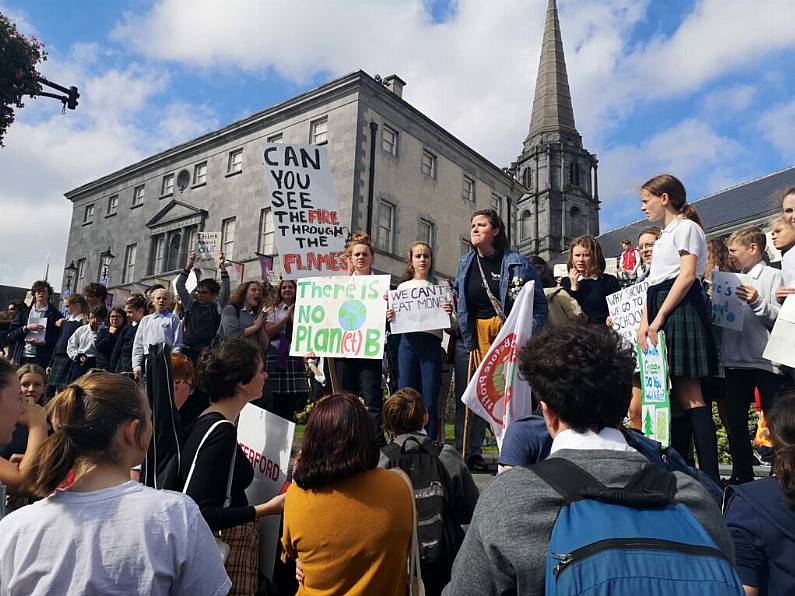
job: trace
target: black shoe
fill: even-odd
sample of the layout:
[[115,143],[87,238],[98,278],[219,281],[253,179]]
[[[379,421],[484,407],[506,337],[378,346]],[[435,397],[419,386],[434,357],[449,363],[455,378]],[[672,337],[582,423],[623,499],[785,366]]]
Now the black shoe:
[[481,455],[474,455],[467,458],[466,464],[470,471],[475,472],[483,472],[488,471],[489,467]]

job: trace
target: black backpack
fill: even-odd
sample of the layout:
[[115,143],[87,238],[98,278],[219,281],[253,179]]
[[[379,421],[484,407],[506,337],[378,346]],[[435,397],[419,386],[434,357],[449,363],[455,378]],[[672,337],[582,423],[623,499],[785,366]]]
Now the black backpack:
[[[413,486],[418,518],[418,537],[422,575],[449,574],[460,543],[461,528],[454,518],[454,509],[451,504],[452,492],[452,484],[449,476],[439,459],[441,447],[429,438],[422,442],[418,438],[411,436],[404,441],[403,445],[393,442],[385,446],[382,451],[389,461],[385,467],[390,468],[399,467],[410,477]],[[417,444],[417,449],[406,450],[410,442]]]

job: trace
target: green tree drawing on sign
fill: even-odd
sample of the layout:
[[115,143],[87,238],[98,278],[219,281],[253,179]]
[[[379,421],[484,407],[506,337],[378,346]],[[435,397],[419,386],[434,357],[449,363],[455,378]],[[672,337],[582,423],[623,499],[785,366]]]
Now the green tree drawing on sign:
[[646,414],[644,421],[644,434],[648,436],[654,436],[654,430],[653,421],[651,415],[651,409],[647,409]]

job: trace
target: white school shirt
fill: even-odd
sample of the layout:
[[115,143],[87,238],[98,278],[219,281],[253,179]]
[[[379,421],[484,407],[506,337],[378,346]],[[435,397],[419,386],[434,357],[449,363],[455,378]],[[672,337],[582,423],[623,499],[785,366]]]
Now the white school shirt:
[[707,256],[706,237],[703,229],[695,222],[682,216],[678,216],[662,230],[661,234],[655,242],[649,274],[647,280],[650,285],[655,285],[667,280],[676,278],[679,274],[681,269],[681,259],[680,250],[697,256],[696,275],[697,279],[702,276],[707,264]]
[[97,332],[92,330],[90,324],[79,327],[71,336],[68,341],[66,350],[68,356],[71,360],[75,360],[79,354],[84,354],[89,357],[96,357],[97,352],[95,343]]
[[132,480],[114,487],[83,493],[58,490],[47,498],[13,512],[0,521],[0,591],[3,596],[42,596],[52,594],[90,594],[222,596],[228,593],[231,583],[224,568],[214,539],[195,502],[183,494],[165,490],[155,490]]
[[784,254],[781,262],[784,287],[791,288],[795,288],[795,247],[788,249]]
[[144,356],[148,354],[150,344],[164,344],[171,347],[172,352],[181,352],[183,330],[180,318],[168,308],[161,313],[154,313],[147,315],[141,319],[134,339],[132,353],[132,362],[133,370],[143,367]]
[[627,442],[622,433],[615,428],[605,427],[598,434],[588,429],[584,433],[580,433],[572,429],[566,429],[557,434],[553,440],[550,450],[550,456],[557,451],[565,449],[588,450],[635,451]]
[[[266,323],[270,325],[278,323],[287,317],[287,315],[289,308],[285,303],[281,302],[280,304],[268,312],[266,316]],[[281,338],[270,338],[270,345],[277,349],[278,349]],[[284,333],[284,329],[279,333]]]

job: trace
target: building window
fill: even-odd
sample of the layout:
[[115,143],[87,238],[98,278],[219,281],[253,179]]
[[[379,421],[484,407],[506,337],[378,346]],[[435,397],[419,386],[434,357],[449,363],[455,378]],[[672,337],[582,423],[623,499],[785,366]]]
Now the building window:
[[165,235],[158,235],[153,240],[154,243],[153,248],[153,264],[152,273],[157,274],[164,271],[165,263]]
[[166,265],[165,269],[169,271],[173,271],[181,267],[184,262],[180,255],[180,251],[182,240],[182,233],[179,231],[175,231],[169,233],[166,245],[167,246]]
[[229,153],[228,160],[227,173],[236,173],[242,171],[242,163],[243,149],[237,149]]
[[428,150],[423,150],[421,161],[421,172],[426,176],[433,179],[437,179],[437,156]]
[[569,211],[569,220],[568,224],[570,236],[574,237],[582,235],[586,233],[586,222],[580,209],[576,206],[572,206]]
[[93,221],[95,207],[93,203],[85,206],[84,210],[84,214],[83,223],[92,223]]
[[222,221],[221,234],[222,251],[224,252],[224,256],[228,259],[234,256],[235,239],[236,219],[234,218],[229,218]]
[[321,145],[326,144],[328,140],[328,121],[327,117],[323,117],[310,123],[310,144]]
[[463,256],[470,252],[472,248],[470,241],[464,238],[462,238],[460,242],[460,256]]
[[133,191],[133,195],[132,206],[135,207],[142,205],[144,200],[145,185],[140,185],[135,187]]
[[173,194],[174,180],[174,174],[169,174],[164,176],[162,180],[161,191],[161,196],[165,196]]
[[82,258],[83,259],[78,259],[77,266],[77,277],[75,289],[76,293],[82,287],[85,281],[86,259]]
[[265,208],[261,210],[259,226],[259,233],[258,252],[265,255],[271,255],[275,254],[274,244],[275,230],[273,217],[271,208]]
[[379,205],[379,214],[376,246],[381,250],[389,253],[393,253],[394,247],[395,219],[395,206],[386,201],[381,201]]
[[193,184],[198,185],[206,184],[207,172],[207,162],[203,162],[195,165],[194,169],[194,173]]
[[532,190],[533,179],[531,167],[527,167],[523,172],[522,177],[522,183],[528,190]]
[[475,188],[475,180],[465,174],[463,177],[462,194],[463,198],[473,203],[476,201]]
[[430,221],[420,217],[418,228],[418,241],[424,242],[430,246],[433,246],[434,234],[434,223]]
[[492,193],[491,198],[491,209],[501,216],[502,214],[502,198],[498,195],[496,193]]
[[125,252],[125,256],[122,280],[122,284],[128,284],[133,282],[137,249],[137,244],[127,245]]
[[398,157],[398,143],[399,135],[398,131],[384,124],[382,128],[382,149],[391,155]]
[[578,187],[580,186],[580,169],[579,164],[575,163],[571,163],[569,169],[569,179],[571,185]]
[[283,134],[281,133],[277,133],[267,138],[267,142],[270,143],[282,143],[283,141]]
[[531,236],[531,214],[529,210],[526,210],[522,212],[520,219],[520,239],[523,240],[529,239]]
[[112,215],[118,212],[118,195],[112,195],[108,198],[107,209],[107,215]]

